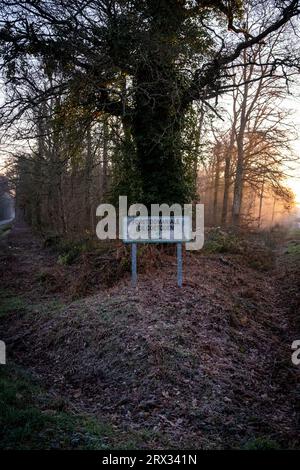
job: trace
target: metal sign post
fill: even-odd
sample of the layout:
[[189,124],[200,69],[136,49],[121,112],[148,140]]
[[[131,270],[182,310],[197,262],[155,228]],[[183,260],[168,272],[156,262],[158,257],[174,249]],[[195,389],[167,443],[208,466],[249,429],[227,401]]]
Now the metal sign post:
[[178,287],[182,288],[182,282],[183,278],[182,273],[183,275],[182,264],[182,244],[183,243],[179,242],[177,244],[177,281]]
[[136,287],[137,281],[137,245],[136,243],[132,243],[131,250],[131,265],[132,279],[132,283],[133,287]]
[[184,242],[191,240],[191,221],[189,217],[176,216],[152,217],[124,217],[123,224],[123,242],[131,244],[131,280],[133,287],[136,287],[137,281],[137,243],[176,243],[177,261],[177,281],[178,287],[182,288],[183,280],[182,246]]

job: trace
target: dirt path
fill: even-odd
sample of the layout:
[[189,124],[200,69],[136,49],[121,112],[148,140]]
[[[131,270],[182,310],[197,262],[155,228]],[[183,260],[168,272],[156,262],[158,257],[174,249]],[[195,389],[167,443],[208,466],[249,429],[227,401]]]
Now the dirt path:
[[42,301],[53,300],[62,300],[69,298],[68,289],[76,270],[71,267],[68,269],[64,266],[59,265],[57,261],[58,255],[49,249],[44,248],[43,241],[40,237],[34,235],[31,230],[21,219],[14,223],[11,231],[6,235],[0,239],[0,261],[1,295],[10,297],[15,296],[24,299],[24,303],[29,302],[33,303]]
[[14,224],[12,231],[0,240],[0,260],[2,285],[8,290],[14,291],[18,294],[25,294],[39,298],[43,294],[39,288],[36,294],[35,289],[40,287],[38,282],[37,276],[41,269],[47,268],[53,264],[53,259],[48,252],[42,250],[42,243],[38,238],[34,237],[31,231],[24,222],[20,221]]
[[291,364],[290,342],[295,332],[282,287],[283,275],[287,283],[290,270],[282,260],[279,268],[265,273],[249,268],[238,255],[188,255],[186,259],[186,279],[182,290],[175,288],[174,262],[171,258],[155,273],[140,275],[138,289],[131,289],[128,277],[108,290],[72,303],[61,288],[71,282],[68,269],[58,266],[56,256],[41,247],[41,243],[24,224],[18,224],[2,243],[1,266],[2,284],[7,288],[6,300],[17,295],[23,299],[21,306],[5,308],[0,334],[7,343],[9,355],[19,364],[32,371],[46,388],[64,399],[73,410],[87,412],[109,423],[123,435],[133,431],[140,436],[140,446],[145,448],[170,447],[190,448],[299,447],[296,395],[298,372]]

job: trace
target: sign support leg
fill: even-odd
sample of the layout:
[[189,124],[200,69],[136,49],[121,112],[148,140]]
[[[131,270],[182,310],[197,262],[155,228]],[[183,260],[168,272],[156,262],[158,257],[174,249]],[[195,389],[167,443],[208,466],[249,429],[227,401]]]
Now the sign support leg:
[[131,248],[131,261],[132,279],[132,286],[135,287],[136,287],[137,281],[137,245],[136,243],[132,243]]
[[177,243],[177,277],[178,287],[182,288],[182,243]]

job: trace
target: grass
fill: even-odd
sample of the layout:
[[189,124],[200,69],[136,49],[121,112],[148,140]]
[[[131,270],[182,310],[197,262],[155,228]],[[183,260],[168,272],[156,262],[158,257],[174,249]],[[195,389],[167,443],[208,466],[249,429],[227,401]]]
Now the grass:
[[56,403],[50,398],[19,369],[15,367],[1,366],[0,373],[0,449],[7,449],[63,449],[103,449],[107,448],[106,440],[113,432],[111,427],[100,424],[92,418],[84,416],[77,416],[55,409]]
[[13,223],[12,221],[5,224],[0,225],[0,239],[5,237],[11,230],[13,225]]
[[259,437],[250,440],[244,445],[243,449],[246,450],[278,450],[280,449],[280,445],[276,442],[266,437]]
[[298,228],[293,228],[288,231],[287,237],[290,239],[296,239],[300,240],[300,229]]
[[224,231],[219,228],[215,228],[208,231],[206,242],[205,240],[203,251],[206,254],[238,254],[242,256],[247,266],[258,271],[264,272],[270,270],[274,267],[275,261],[274,249],[276,245],[275,237],[269,232],[262,232],[256,233],[251,236],[241,236],[228,232]]
[[88,415],[76,414],[61,409],[68,407],[62,400],[58,400],[47,394],[32,379],[29,375],[16,366],[0,366],[0,449],[27,450],[73,449],[84,450],[99,450],[119,448],[126,449],[134,449],[143,446],[143,442],[155,438],[150,431],[142,430],[138,433],[127,431],[124,435],[109,424],[103,423]]
[[2,297],[0,294],[0,318],[10,313],[13,313],[21,311],[26,309],[27,305],[23,298],[18,296],[6,297]]
[[10,234],[11,228],[12,227],[6,226],[2,227],[0,229],[0,239],[5,237],[9,232]]
[[114,245],[114,241],[108,243],[106,242],[102,242],[93,238],[84,238],[76,240],[68,239],[64,239],[60,236],[56,234],[47,234],[44,239],[44,247],[49,248],[58,255],[57,262],[58,260],[58,264],[66,266],[71,265],[75,263],[79,260],[80,256],[86,253],[93,253],[95,256],[109,253]]
[[286,253],[289,255],[296,256],[300,255],[300,242],[296,241],[298,242],[294,241],[296,242],[290,242],[287,247]]
[[18,313],[23,312],[27,314],[30,313],[37,313],[48,314],[57,310],[61,309],[64,305],[60,300],[54,299],[50,300],[46,300],[40,303],[32,303],[25,297],[16,295],[13,291],[0,289],[0,318],[10,314]]

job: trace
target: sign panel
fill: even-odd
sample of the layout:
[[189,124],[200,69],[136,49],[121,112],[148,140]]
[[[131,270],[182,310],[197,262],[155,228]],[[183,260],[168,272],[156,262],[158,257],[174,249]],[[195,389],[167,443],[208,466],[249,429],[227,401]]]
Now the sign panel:
[[148,217],[138,216],[136,217],[124,217],[123,222],[123,241],[126,243],[168,243],[187,242],[192,240],[192,229],[191,218],[187,216],[156,216]]

